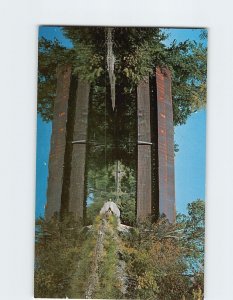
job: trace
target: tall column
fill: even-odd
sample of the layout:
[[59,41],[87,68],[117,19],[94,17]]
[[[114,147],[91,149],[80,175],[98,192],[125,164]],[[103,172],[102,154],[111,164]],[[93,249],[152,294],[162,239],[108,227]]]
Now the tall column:
[[158,134],[158,181],[159,203],[159,214],[165,214],[170,222],[174,222],[176,217],[175,204],[175,189],[174,166],[174,137],[173,114],[172,100],[171,85],[171,75],[170,71],[166,68],[162,68],[156,67],[156,76],[157,116],[158,128],[157,126]]
[[45,215],[46,219],[51,218],[55,212],[60,212],[61,204],[61,199],[63,179],[64,165],[64,161],[66,142],[66,128],[69,94],[71,74],[71,66],[58,66],[57,71],[57,88],[56,95],[54,103],[54,108],[52,130],[51,143],[50,147],[49,168],[49,172],[47,194],[47,202],[46,206]]
[[137,89],[137,108],[138,130],[138,146],[137,181],[137,218],[142,219],[146,217],[151,214],[152,209],[151,204],[152,199],[151,186],[152,181],[151,180],[151,133],[150,110],[150,100],[149,77],[145,76],[139,83]]
[[88,118],[89,97],[90,87],[87,81],[83,81],[79,79],[78,84],[76,99],[75,117],[73,137],[73,145],[71,167],[70,183],[69,194],[69,211],[74,213],[76,218],[83,218],[85,195],[85,173],[86,153],[87,145],[86,147],[87,140]]

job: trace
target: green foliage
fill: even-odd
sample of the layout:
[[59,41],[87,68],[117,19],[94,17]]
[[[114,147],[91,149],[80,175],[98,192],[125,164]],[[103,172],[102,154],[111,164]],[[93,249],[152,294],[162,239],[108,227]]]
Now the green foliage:
[[75,59],[73,61],[74,69],[74,73],[78,74],[82,79],[86,79],[90,82],[94,82],[99,77],[104,74],[105,70],[105,42],[105,33],[103,28],[97,27],[64,27],[63,30],[64,35],[71,40],[74,46],[75,55]]
[[136,209],[136,203],[135,198],[129,198],[128,195],[126,195],[122,197],[121,198],[119,201],[119,206],[121,213],[121,220],[123,224],[132,226],[135,224],[136,220],[136,213],[135,215]]
[[[76,266],[76,271],[73,275],[71,283],[71,288],[67,295],[72,298],[85,298],[87,288],[93,279],[95,282],[95,288],[93,296],[95,298],[119,298],[121,294],[119,289],[120,283],[116,275],[117,263],[118,265],[117,251],[118,247],[116,233],[117,222],[115,216],[111,216],[108,221],[103,223],[103,221],[99,216],[96,217],[93,225],[86,236],[88,236],[83,243],[81,250],[80,260]],[[100,228],[104,236],[103,244],[97,246],[97,238]],[[98,268],[94,268],[96,263],[98,264]],[[94,276],[92,279],[93,272],[95,272]],[[103,228],[101,227],[105,224]],[[103,249],[100,247],[103,246]]]
[[[116,57],[115,72],[117,85],[122,86],[124,91],[130,93],[141,78],[146,75],[153,73],[156,66],[166,66],[172,71],[173,77],[173,83],[172,87],[174,114],[174,125],[184,124],[188,116],[193,112],[205,107],[206,101],[206,80],[207,72],[206,47],[201,43],[198,44],[192,41],[187,41],[180,43],[173,42],[170,46],[165,46],[164,43],[166,36],[163,31],[157,28],[120,28],[113,29],[113,50]],[[61,63],[72,64],[74,73],[87,80],[95,86],[99,85],[99,78],[107,78],[106,55],[106,28],[102,27],[63,27],[64,35],[72,41],[73,45],[73,49],[67,49],[63,47],[56,41],[52,42],[42,38],[39,44],[39,80],[38,111],[44,120],[48,121],[52,118],[53,108],[53,102],[56,91],[55,80],[56,71],[56,64]],[[207,32],[204,30],[201,37],[204,42],[207,37]]]
[[174,41],[172,45],[167,50],[166,60],[166,64],[173,74],[172,79],[173,110],[174,121],[174,125],[185,124],[188,116],[192,113],[197,111],[206,106],[206,92],[207,70],[207,48],[201,43],[198,44],[193,41],[188,41],[178,44]]
[[115,177],[116,173],[115,164],[102,169],[96,170],[93,168],[89,168],[87,177],[88,179],[88,194],[92,194],[94,199],[92,203],[87,207],[87,224],[92,224],[94,219],[99,213],[105,202],[110,200],[115,201],[121,212],[121,220],[123,224],[130,225],[132,226],[135,222],[136,201],[135,196],[136,183],[135,178],[135,171],[123,165],[122,166],[122,171],[124,175],[122,176],[120,186],[120,190],[116,193],[116,184]]
[[192,275],[197,277],[201,276],[204,272],[204,251],[205,229],[205,202],[199,199],[189,204],[188,205],[188,215],[177,215],[177,223],[183,226],[184,234],[182,241],[182,245],[186,250],[186,258],[189,264],[189,271]]
[[[37,221],[35,263],[35,297],[66,298],[84,298],[92,273],[97,274],[97,279],[93,296],[96,298],[115,299],[129,298],[134,299],[169,300],[185,299],[202,300],[204,288],[204,263],[203,259],[204,251],[204,201],[198,200],[188,205],[188,215],[179,215],[175,224],[170,224],[163,216],[154,224],[149,219],[139,223],[127,233],[118,235],[117,228],[117,221],[114,214],[106,220],[97,215],[92,226],[88,228],[83,228],[70,216],[66,216],[61,220],[55,218],[48,222],[41,219]],[[127,288],[126,295],[122,293],[122,277],[126,277]],[[103,234],[102,248],[96,245],[100,230]],[[125,262],[125,268],[119,273],[119,260]],[[97,269],[95,263],[97,261]]]
[[118,265],[118,258],[117,253],[118,247],[118,243],[116,230],[117,226],[117,221],[115,216],[111,216],[106,226],[105,237],[103,251],[103,256],[99,268],[99,280],[100,284],[94,298],[113,299],[117,299],[121,298],[120,288],[121,284],[118,277],[116,273]]
[[80,245],[83,239],[81,228],[82,228],[80,223],[73,220],[71,216],[67,216],[63,221],[59,221],[59,219],[55,217],[48,222],[42,219],[37,220],[36,231],[35,256],[35,275],[34,279],[35,283],[35,297],[49,298],[56,297],[65,297],[70,289],[70,283],[74,270],[74,266],[80,257]]
[[[152,55],[156,46],[157,52],[160,47],[160,41],[164,39],[164,34],[160,33],[158,28],[134,28],[120,27],[113,29],[114,54],[117,61],[115,69],[116,75],[116,80],[122,80],[122,76],[130,79],[131,83],[137,83],[143,75],[150,73],[153,63]],[[106,41],[107,35],[107,31],[105,27],[64,27],[63,31],[66,37],[72,40],[76,54],[75,67],[76,72],[89,81],[93,82],[106,71],[106,52],[107,46]]]
[[125,240],[124,249],[124,258],[127,263],[127,270],[130,280],[130,284],[128,288],[128,297],[131,298],[168,300],[166,299],[203,299],[204,281],[204,201],[198,200],[188,205],[188,215],[179,216],[176,224],[169,224],[164,217],[160,218],[156,223],[152,223],[148,220],[137,225],[137,230]]
[[93,168],[88,167],[88,194],[92,194],[94,198],[92,203],[91,204],[87,206],[87,222],[88,224],[92,224],[97,215],[99,214],[100,210],[105,202],[106,202],[110,199],[114,199],[115,197],[115,191],[114,170],[114,166],[111,166],[97,170]]
[[72,49],[68,49],[64,47],[56,40],[52,41],[46,39],[42,37],[39,41],[38,55],[38,104],[37,111],[41,116],[43,120],[47,122],[53,119],[53,111],[54,101],[56,94],[56,69],[59,64],[66,64],[71,65],[74,58],[74,53]]
[[89,230],[86,235],[86,239],[83,240],[80,251],[80,256],[78,261],[74,266],[75,271],[72,276],[70,284],[70,288],[67,294],[69,297],[74,298],[84,298],[88,279],[89,279],[91,266],[92,262],[95,252],[94,252],[96,241],[97,234],[97,230],[96,226]]
[[137,237],[127,242],[125,251],[127,264],[132,284],[129,288],[129,295],[131,298],[150,299],[181,299],[183,294],[187,293],[187,280],[183,273],[185,272],[186,268],[185,262],[183,258],[182,252],[179,246],[179,238],[178,229],[175,224],[169,224],[164,217],[156,223],[145,222],[138,224],[138,233]]

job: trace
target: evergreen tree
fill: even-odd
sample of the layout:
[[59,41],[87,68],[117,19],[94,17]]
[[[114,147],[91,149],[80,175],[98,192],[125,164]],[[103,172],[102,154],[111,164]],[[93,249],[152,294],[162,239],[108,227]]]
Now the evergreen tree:
[[[207,71],[206,48],[203,43],[198,43],[191,41],[187,41],[180,43],[174,42],[169,46],[165,46],[164,42],[166,38],[164,31],[158,28],[122,28],[120,27],[113,30],[113,48],[116,59],[115,67],[116,79],[116,85],[123,86],[125,93],[131,91],[135,85],[144,75],[153,74],[156,66],[162,66],[166,65],[172,72],[173,76],[173,84],[172,88],[174,115],[174,125],[184,124],[191,113],[205,107],[206,101],[206,83]],[[51,120],[53,112],[53,105],[56,89],[55,81],[56,69],[56,64],[61,63],[72,64],[73,68],[73,73],[77,73],[82,78],[84,78],[98,86],[98,80],[102,75],[105,80],[108,76],[106,66],[107,45],[106,40],[106,28],[102,27],[64,27],[63,31],[66,37],[72,41],[73,47],[68,49],[60,45],[56,39],[54,42],[42,38],[39,42],[39,74],[38,111],[46,121]],[[201,38],[206,39],[206,30]]]

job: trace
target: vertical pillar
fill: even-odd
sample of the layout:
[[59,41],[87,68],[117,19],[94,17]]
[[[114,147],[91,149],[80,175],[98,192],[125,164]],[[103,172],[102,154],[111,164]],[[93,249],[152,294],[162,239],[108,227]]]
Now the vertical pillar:
[[73,141],[73,145],[71,167],[70,183],[69,196],[69,211],[74,213],[77,218],[83,218],[85,195],[85,171],[86,153],[86,149],[88,121],[89,94],[90,87],[87,81],[83,81],[79,79],[76,97],[75,120],[74,124]]
[[150,113],[150,98],[149,81],[149,77],[145,76],[139,83],[137,89],[137,108],[138,130],[138,148],[137,179],[137,218],[142,219],[146,217],[151,214],[152,209],[151,204],[152,197],[151,188],[151,132]]
[[174,161],[174,137],[173,114],[172,100],[171,85],[171,74],[169,70],[165,68],[156,67],[156,85],[157,101],[158,143],[158,178],[159,200],[159,214],[165,214],[170,222],[174,222],[176,217],[175,206],[175,196]]
[[54,108],[52,130],[51,143],[50,147],[49,168],[49,172],[47,194],[47,203],[45,213],[46,220],[47,219],[51,218],[55,212],[60,212],[61,202],[61,198],[63,178],[64,166],[64,161],[66,142],[66,128],[69,94],[71,74],[71,66],[58,66],[57,71],[57,88],[56,95],[54,103]]

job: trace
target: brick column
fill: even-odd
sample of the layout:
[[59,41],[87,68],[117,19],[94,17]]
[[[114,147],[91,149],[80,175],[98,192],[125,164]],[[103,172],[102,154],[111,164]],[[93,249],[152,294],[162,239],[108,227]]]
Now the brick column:
[[138,140],[137,177],[137,218],[142,219],[146,217],[151,214],[151,196],[152,198],[151,189],[151,134],[150,111],[150,97],[149,82],[149,78],[147,75],[144,79],[139,82],[137,89],[137,108],[138,130]]
[[159,201],[159,214],[165,214],[170,222],[174,222],[176,217],[175,204],[175,189],[174,166],[174,137],[173,114],[172,100],[171,85],[171,74],[169,70],[165,68],[156,67],[156,91],[157,101],[158,143],[158,179]]
[[66,142],[66,128],[69,94],[71,74],[71,66],[58,66],[57,71],[57,86],[56,97],[54,103],[54,108],[52,130],[51,143],[50,147],[49,168],[49,172],[47,194],[47,202],[46,206],[45,215],[46,219],[51,218],[55,212],[60,212],[61,204],[61,199],[63,179],[64,165],[64,161]]
[[76,218],[83,218],[85,198],[85,173],[87,141],[88,117],[89,97],[90,87],[87,81],[83,81],[79,79],[76,97],[75,118],[74,124],[73,139],[73,145],[71,165],[70,185],[69,190],[69,211],[74,213]]

